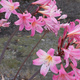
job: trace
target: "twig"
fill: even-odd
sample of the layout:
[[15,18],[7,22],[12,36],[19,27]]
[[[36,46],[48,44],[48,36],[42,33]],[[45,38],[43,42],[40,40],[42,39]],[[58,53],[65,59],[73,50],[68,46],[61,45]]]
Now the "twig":
[[41,40],[45,35],[47,32],[46,30],[45,32],[42,36],[37,43],[33,48],[26,58],[23,62],[20,67],[13,80],[15,80],[18,74],[22,68],[24,64],[31,55],[31,54],[37,46]]
[[4,56],[6,49],[10,42],[13,37],[18,30],[18,27],[17,27],[8,40],[5,46],[4,47],[4,48],[0,57],[0,64]]
[[40,68],[37,72],[32,75],[30,79],[27,80],[31,80],[40,72]]

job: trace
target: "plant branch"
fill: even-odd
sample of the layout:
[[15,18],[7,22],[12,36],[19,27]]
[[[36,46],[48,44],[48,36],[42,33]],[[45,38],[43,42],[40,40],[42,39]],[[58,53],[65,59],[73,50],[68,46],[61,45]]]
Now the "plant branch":
[[40,69],[32,75],[30,79],[27,80],[32,80],[40,71]]
[[5,46],[4,47],[4,48],[0,57],[0,64],[4,56],[6,49],[10,42],[13,37],[18,30],[18,27],[17,27],[12,34],[8,40]]
[[33,48],[26,58],[23,62],[20,67],[13,80],[15,80],[18,74],[22,68],[24,64],[31,55],[31,54],[40,42],[43,37],[44,37],[47,32],[46,30],[44,33],[37,43]]

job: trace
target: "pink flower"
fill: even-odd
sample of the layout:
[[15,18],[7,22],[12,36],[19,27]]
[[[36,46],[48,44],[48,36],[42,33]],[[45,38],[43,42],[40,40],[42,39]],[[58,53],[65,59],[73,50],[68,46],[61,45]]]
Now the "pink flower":
[[80,80],[80,69],[76,68],[72,63],[70,64],[74,72],[76,79],[77,80],[79,79]]
[[[76,38],[77,35],[77,39],[80,35],[80,23],[77,25],[76,26],[74,22],[71,22],[71,24],[69,28],[68,26],[69,31],[68,35],[67,33],[68,37],[72,37]],[[76,20],[76,21],[80,22],[77,20]]]
[[21,32],[24,28],[24,26],[26,30],[30,30],[29,26],[30,28],[30,24],[31,14],[29,13],[25,13],[27,14],[23,13],[23,14],[17,13],[17,15],[19,18],[19,20],[15,22],[16,25],[20,25],[19,29]]
[[50,48],[48,52],[47,53],[44,51],[40,49],[37,53],[37,56],[40,58],[38,58],[34,60],[33,59],[33,64],[36,65],[42,65],[40,72],[44,77],[47,73],[49,69],[49,67],[51,71],[55,73],[58,73],[58,68],[57,70],[56,64],[58,64],[62,61],[61,60],[59,56],[54,56],[54,52],[55,50],[51,48]]
[[10,22],[7,22],[7,19],[1,19],[0,22],[0,28],[1,26],[4,27],[9,27]]
[[36,21],[36,17],[33,16],[32,20],[31,18],[31,23],[30,27],[31,31],[31,36],[34,36],[35,34],[35,30],[40,33],[42,33],[43,29],[42,26],[46,25],[45,24],[43,21],[43,18],[40,16]]
[[66,14],[62,15],[59,19],[58,17],[58,20],[67,18],[67,15]]
[[73,77],[74,73],[73,71],[72,71],[68,73],[64,70],[62,63],[61,65],[61,69],[59,71],[59,75],[53,75],[53,80],[75,80],[75,77]]
[[50,0],[38,0],[38,1],[31,3],[34,4],[39,4],[44,5],[49,3],[50,2],[52,1]]
[[[61,12],[59,8],[58,10],[56,5],[53,5],[56,3],[53,1],[47,6],[47,9],[43,11],[38,11],[38,12],[43,14],[47,16],[48,17],[50,17],[56,24],[57,22],[57,21],[55,17],[59,17],[60,16],[62,12]],[[52,4],[53,2],[54,4]]]
[[50,31],[54,32],[57,37],[58,32],[60,28],[60,23],[59,22],[55,23],[54,22],[51,18],[44,18],[45,26],[44,28],[49,30]]
[[12,2],[12,0],[7,0],[9,1],[5,0],[1,0],[0,4],[3,6],[0,10],[0,13],[5,12],[6,12],[5,17],[6,18],[8,19],[10,17],[11,13],[15,14],[16,12],[15,8],[16,9],[17,9],[19,5],[19,2]]
[[80,49],[75,49],[74,46],[69,46],[69,48],[67,49],[62,49],[64,52],[64,56],[65,54],[64,59],[66,60],[66,64],[65,67],[68,67],[69,63],[69,58],[70,58],[74,65],[77,66],[77,64],[76,60],[80,60]]

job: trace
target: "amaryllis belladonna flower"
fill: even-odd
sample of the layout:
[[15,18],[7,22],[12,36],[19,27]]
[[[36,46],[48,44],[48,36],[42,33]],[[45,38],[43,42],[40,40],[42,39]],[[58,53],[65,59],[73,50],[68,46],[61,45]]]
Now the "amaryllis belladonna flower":
[[10,17],[11,13],[16,14],[16,10],[14,9],[17,9],[19,5],[19,2],[12,2],[12,0],[7,0],[9,1],[5,0],[1,0],[0,3],[3,7],[0,9],[0,13],[5,12],[6,12],[5,17],[6,18],[8,19]]
[[55,73],[58,73],[58,68],[57,70],[56,64],[58,64],[62,61],[61,60],[59,56],[54,56],[54,51],[56,51],[52,48],[50,48],[47,53],[44,51],[40,49],[37,53],[36,53],[39,58],[35,59],[34,61],[33,59],[33,64],[36,65],[42,65],[41,70],[40,68],[40,73],[44,76],[48,73],[49,69],[49,67],[51,71]]

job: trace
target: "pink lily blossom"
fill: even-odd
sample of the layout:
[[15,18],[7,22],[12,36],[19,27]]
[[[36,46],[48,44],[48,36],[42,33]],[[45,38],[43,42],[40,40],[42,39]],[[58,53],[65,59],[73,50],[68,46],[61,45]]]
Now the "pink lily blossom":
[[50,31],[54,32],[57,37],[58,32],[60,28],[60,22],[58,21],[57,23],[53,23],[55,22],[50,18],[45,18],[43,19],[45,23],[45,27],[43,27],[47,30],[48,29]]
[[7,19],[1,19],[0,22],[0,27],[9,27],[10,22],[7,22]]
[[[51,6],[51,8],[55,5],[56,5],[56,1],[54,0],[53,1],[51,0],[48,4],[44,5],[46,4],[39,6],[43,8],[43,9],[47,9],[48,10]],[[56,7],[56,8],[57,8],[58,7]]]
[[51,3],[51,0],[38,0],[38,1],[31,3],[34,4],[39,4],[44,5],[49,4],[50,1]]
[[67,49],[63,49],[65,48],[61,49],[64,51],[64,56],[65,54],[64,59],[66,60],[66,64],[65,67],[68,67],[69,63],[69,58],[70,58],[74,65],[77,66],[77,61],[75,60],[80,60],[80,49],[75,49],[74,46],[69,46],[69,48]]
[[52,48],[50,48],[47,53],[44,51],[40,49],[37,53],[36,53],[39,58],[38,58],[34,60],[33,59],[33,64],[36,65],[42,65],[41,70],[40,68],[40,73],[44,76],[48,73],[49,67],[51,71],[55,73],[58,73],[58,68],[57,70],[56,64],[58,64],[62,61],[61,60],[59,56],[54,56],[54,51],[56,51]]
[[38,11],[38,12],[43,14],[47,16],[48,17],[50,17],[56,24],[57,22],[57,21],[55,17],[59,17],[60,16],[62,12],[61,12],[59,8],[58,10],[56,5],[53,5],[56,3],[52,4],[52,1],[47,7],[47,9],[43,11]]
[[19,29],[21,32],[24,28],[24,26],[26,30],[30,30],[29,25],[30,27],[30,23],[31,15],[30,13],[25,13],[27,14],[23,13],[24,14],[17,13],[17,15],[19,19],[19,20],[15,22],[16,25],[20,25]]
[[0,13],[5,12],[6,12],[5,17],[6,18],[8,19],[10,17],[11,13],[15,14],[16,12],[15,8],[16,9],[17,9],[19,5],[19,2],[12,2],[12,0],[7,0],[9,1],[5,0],[1,0],[0,3],[3,7],[0,9]]
[[74,72],[76,79],[76,80],[80,80],[80,69],[76,68],[71,62],[70,65],[72,68]]
[[31,36],[34,36],[35,34],[35,30],[40,33],[44,32],[43,31],[42,25],[43,27],[45,24],[42,17],[40,16],[37,20],[36,17],[32,16],[34,17],[31,19],[31,24],[29,28],[30,28],[31,32]]
[[[69,32],[68,35],[67,33],[68,37],[74,36],[75,37],[80,35],[80,23],[77,25],[76,26],[74,22],[71,22],[71,24],[69,28]],[[76,19],[76,21],[77,21],[77,20]]]
[[62,63],[61,65],[61,69],[59,71],[59,75],[53,75],[53,80],[75,80],[75,77],[73,77],[74,73],[73,71],[72,71],[68,73],[64,70]]

